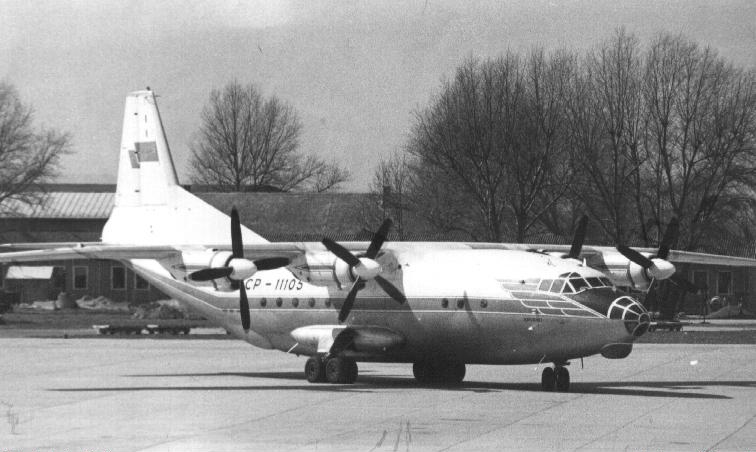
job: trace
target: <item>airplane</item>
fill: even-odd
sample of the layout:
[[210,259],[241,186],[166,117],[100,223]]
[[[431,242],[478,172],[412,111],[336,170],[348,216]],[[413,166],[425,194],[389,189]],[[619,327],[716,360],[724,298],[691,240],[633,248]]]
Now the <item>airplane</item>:
[[671,279],[680,285],[690,284],[676,274],[673,262],[756,267],[756,260],[670,250],[677,225],[672,222],[658,250],[584,246],[585,219],[581,220],[571,246],[449,242],[387,242],[392,222],[386,219],[369,242],[338,242],[325,238],[320,242],[271,243],[243,225],[235,208],[228,216],[180,187],[153,91],[132,91],[126,98],[115,202],[100,242],[5,244],[12,252],[0,253],[0,263],[81,259],[108,259],[120,261],[167,295],[253,346],[306,356],[304,376],[311,383],[352,384],[358,377],[358,362],[411,362],[414,376],[420,384],[462,384],[468,364],[508,365],[523,364],[545,365],[540,378],[543,390],[570,390],[569,361],[597,354],[609,359],[622,359],[631,353],[634,341],[648,330],[651,319],[643,304],[617,286],[646,289],[656,280]]

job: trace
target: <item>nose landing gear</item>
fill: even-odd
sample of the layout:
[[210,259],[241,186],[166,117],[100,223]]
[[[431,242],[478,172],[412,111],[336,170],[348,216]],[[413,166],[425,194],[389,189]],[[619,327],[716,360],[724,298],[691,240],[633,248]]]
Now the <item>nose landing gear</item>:
[[547,367],[543,369],[541,380],[542,387],[544,391],[554,391],[555,389],[560,392],[569,392],[570,378],[568,369],[562,365],[555,365],[553,368]]

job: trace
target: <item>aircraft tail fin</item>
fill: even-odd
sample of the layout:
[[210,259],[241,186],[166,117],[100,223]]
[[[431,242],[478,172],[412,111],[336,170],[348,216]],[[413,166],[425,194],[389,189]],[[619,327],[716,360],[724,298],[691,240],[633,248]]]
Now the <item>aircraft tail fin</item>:
[[115,206],[157,205],[167,203],[168,187],[178,185],[178,179],[163,128],[154,93],[149,90],[132,92],[126,99],[120,155]]
[[[130,93],[126,99],[116,192],[113,210],[102,234],[103,242],[117,244],[170,245],[214,245],[230,243],[230,220],[228,216],[180,187],[154,93],[148,89]],[[265,239],[242,226],[243,243],[268,243]]]

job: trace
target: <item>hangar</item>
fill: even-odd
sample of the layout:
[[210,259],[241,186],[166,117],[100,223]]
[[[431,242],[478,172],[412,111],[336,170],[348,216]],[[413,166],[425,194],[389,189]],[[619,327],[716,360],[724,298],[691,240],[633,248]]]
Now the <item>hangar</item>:
[[[245,225],[271,241],[316,241],[325,236],[341,241],[368,240],[371,235],[369,227],[386,214],[370,193],[297,193],[263,192],[229,193],[210,191],[205,187],[186,187],[206,202],[224,212],[236,206]],[[94,184],[48,184],[40,188],[37,202],[30,204],[7,202],[0,205],[0,243],[37,242],[83,242],[98,241],[103,227],[113,207],[116,185]],[[71,261],[43,264],[44,269],[32,269],[21,266],[6,265],[0,271],[3,290],[24,303],[43,297],[54,298],[55,294],[65,291],[73,301],[86,295],[91,297],[104,296],[112,300],[139,303],[165,298],[159,291],[116,261]],[[738,305],[752,312],[756,310],[756,270],[747,268],[719,268],[715,266],[690,265],[677,269],[686,273],[688,279],[700,287],[708,287],[706,292],[685,295],[678,309],[688,313],[700,313],[704,301],[717,297],[720,304]],[[444,237],[424,232],[421,226],[406,228],[400,223],[392,240],[465,240],[457,236]],[[727,254],[755,258],[756,253],[751,246],[738,248]],[[549,237],[549,243],[568,243],[569,238]],[[413,223],[412,219],[405,218],[405,223]],[[661,296],[674,296],[663,292]]]

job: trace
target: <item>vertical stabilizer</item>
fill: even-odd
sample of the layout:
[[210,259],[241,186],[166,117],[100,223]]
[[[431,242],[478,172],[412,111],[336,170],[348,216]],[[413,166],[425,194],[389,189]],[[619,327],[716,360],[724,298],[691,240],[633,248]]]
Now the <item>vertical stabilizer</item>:
[[126,99],[120,155],[117,190],[115,206],[159,205],[168,203],[168,187],[178,185],[178,180],[157,106],[154,93],[149,90],[132,92]]
[[[158,109],[154,93],[149,90],[131,92],[126,99],[115,202],[115,206],[103,231],[102,242],[117,244],[208,245],[230,244],[230,217],[180,187]],[[266,243],[267,241],[242,225],[242,235],[244,243]]]

